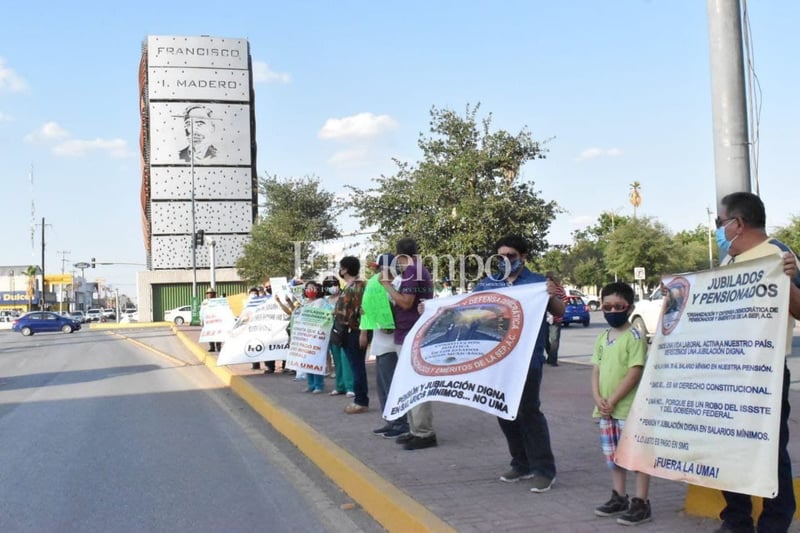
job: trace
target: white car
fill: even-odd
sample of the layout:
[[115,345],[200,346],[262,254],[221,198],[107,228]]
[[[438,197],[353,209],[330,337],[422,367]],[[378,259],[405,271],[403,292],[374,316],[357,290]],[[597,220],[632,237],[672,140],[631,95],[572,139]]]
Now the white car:
[[649,339],[655,334],[660,318],[663,302],[663,295],[660,287],[657,287],[649,296],[636,302],[634,310],[631,314],[629,319],[632,324],[636,328]]
[[169,322],[173,322],[177,325],[181,325],[185,323],[191,323],[192,314],[191,311],[191,306],[182,306],[177,308],[165,311],[164,320]]

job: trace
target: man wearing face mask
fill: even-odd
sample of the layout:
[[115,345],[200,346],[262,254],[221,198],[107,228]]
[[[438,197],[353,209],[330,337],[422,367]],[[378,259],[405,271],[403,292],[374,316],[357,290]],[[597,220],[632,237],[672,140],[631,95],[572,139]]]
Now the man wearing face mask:
[[[329,348],[335,374],[335,385],[333,389],[330,393],[331,396],[346,395],[351,398],[355,396],[354,392],[353,374],[345,353],[343,347],[331,342]],[[335,308],[340,294],[340,285],[339,280],[336,276],[330,275],[325,278],[322,284],[326,295],[325,298],[332,308]]]
[[[539,493],[549,491],[556,477],[556,468],[546,419],[540,408],[540,388],[543,374],[544,352],[548,331],[545,312],[542,316],[538,335],[534,348],[517,415],[514,420],[497,419],[506,438],[511,457],[511,469],[501,476],[499,480],[510,483],[532,478],[531,492]],[[528,242],[522,236],[510,235],[499,240],[495,248],[498,256],[503,258],[504,268],[502,274],[494,273],[484,278],[475,288],[475,292],[531,283],[546,283],[549,296],[547,311],[554,316],[563,316],[565,309],[564,301],[558,296],[557,284],[542,275],[531,271],[524,265],[529,249]]]
[[[767,235],[765,207],[759,197],[749,192],[736,192],[723,197],[718,211],[716,237],[719,248],[722,266],[772,255],[782,256],[784,273],[792,279],[789,301],[790,318],[787,327],[787,349],[791,351],[794,320],[800,318],[800,265],[791,249],[783,243]],[[788,451],[788,420],[790,409],[788,398],[790,375],[788,367],[784,366],[784,374],[778,450],[778,495],[773,499],[764,499],[762,512],[758,520],[757,531],[788,531],[795,511],[795,502],[791,461]],[[723,491],[726,506],[720,514],[723,523],[718,531],[754,532],[751,496]]]

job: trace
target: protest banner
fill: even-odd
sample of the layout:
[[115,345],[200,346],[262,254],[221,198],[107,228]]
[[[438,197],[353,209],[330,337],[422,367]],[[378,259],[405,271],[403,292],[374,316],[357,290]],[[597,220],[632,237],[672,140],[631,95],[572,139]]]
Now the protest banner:
[[416,405],[429,401],[440,401],[467,406],[510,420],[515,419],[535,344],[543,319],[548,300],[545,283],[537,283],[466,294],[451,298],[426,300],[424,312],[407,336],[399,356],[383,415],[388,420],[396,419]]
[[289,319],[285,312],[280,308],[272,297],[251,299],[238,318],[223,345],[217,360],[217,366],[263,361],[287,359],[289,344],[288,334],[286,330],[289,323]]
[[[783,273],[781,258],[775,255],[706,272],[665,277],[663,281],[668,291],[642,378],[617,451],[616,463],[627,469],[707,487],[766,497],[777,495],[777,456],[784,362],[787,346],[789,278]],[[752,467],[743,475],[744,465]]]
[[292,294],[291,288],[290,288],[286,277],[271,277],[269,280],[272,291],[273,297],[278,298],[282,302],[286,302],[287,295],[291,300]]
[[229,305],[228,299],[225,296],[220,298],[213,298],[205,301],[201,309],[201,314],[202,328],[198,342],[225,342],[229,334],[235,323],[236,319]]
[[304,305],[296,311],[292,322],[290,343],[286,363],[287,368],[313,374],[326,375],[327,355],[333,321],[333,314],[330,306],[320,305],[313,305],[317,302],[325,302],[320,298],[313,303]]

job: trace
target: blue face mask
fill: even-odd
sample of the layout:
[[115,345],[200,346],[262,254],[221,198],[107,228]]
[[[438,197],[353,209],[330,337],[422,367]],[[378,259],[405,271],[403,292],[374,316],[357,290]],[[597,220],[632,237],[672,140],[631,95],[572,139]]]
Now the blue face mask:
[[717,244],[719,249],[720,254],[719,258],[721,262],[723,258],[728,255],[730,247],[733,241],[736,237],[732,240],[728,240],[724,232],[727,224],[716,229],[715,236]]
[[628,312],[604,312],[604,317],[608,324],[613,328],[617,328],[623,325],[627,322],[628,318]]
[[520,270],[524,264],[521,258],[518,257],[513,260],[510,260],[501,258],[500,263],[496,265],[494,272],[489,277],[495,280],[504,280],[514,273]]

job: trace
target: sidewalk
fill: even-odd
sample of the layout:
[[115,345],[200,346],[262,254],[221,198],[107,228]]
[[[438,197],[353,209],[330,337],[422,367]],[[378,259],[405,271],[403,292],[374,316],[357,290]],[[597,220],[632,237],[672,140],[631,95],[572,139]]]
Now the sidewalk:
[[[247,400],[252,404],[262,398],[278,408],[258,409],[280,432],[284,416],[297,417],[313,429],[310,435],[321,434],[358,461],[352,461],[353,475],[345,477],[374,485],[360,488],[374,493],[392,485],[429,510],[453,529],[466,532],[524,531],[573,532],[623,531],[614,519],[594,517],[593,508],[607,500],[610,494],[610,475],[604,463],[595,426],[591,418],[590,365],[565,363],[556,368],[546,366],[542,389],[542,409],[548,419],[558,471],[557,480],[552,491],[542,494],[530,493],[527,481],[511,484],[499,482],[499,475],[508,468],[509,458],[504,439],[495,418],[476,410],[437,402],[433,409],[439,447],[406,452],[393,441],[373,435],[371,430],[382,425],[378,403],[374,391],[374,363],[367,366],[370,389],[370,412],[348,416],[342,412],[349,399],[343,396],[329,397],[333,380],[326,379],[326,395],[305,394],[305,382],[296,382],[290,374],[266,374],[251,370],[249,365],[235,365],[227,368],[258,393]],[[720,521],[689,516],[682,511],[688,485],[654,478],[649,489],[654,521],[641,527],[649,532],[712,531],[720,525]],[[794,461],[794,472],[800,472],[800,425],[797,414],[790,418],[790,452]],[[185,335],[195,354],[204,358],[207,365],[216,369],[215,359],[197,344],[200,328],[182,327],[177,330]],[[363,476],[358,462],[375,472],[378,477]],[[800,392],[792,391],[791,403],[800,410]],[[369,513],[371,502],[358,501]],[[305,438],[294,431],[288,438]],[[633,477],[629,476],[629,493],[633,488]]]

